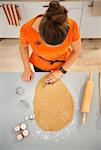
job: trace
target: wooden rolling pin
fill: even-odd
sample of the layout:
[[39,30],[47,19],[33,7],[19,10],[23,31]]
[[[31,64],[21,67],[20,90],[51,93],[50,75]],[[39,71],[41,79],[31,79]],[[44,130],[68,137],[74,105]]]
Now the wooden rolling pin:
[[82,115],[82,124],[84,125],[86,122],[87,114],[89,113],[91,105],[92,94],[94,83],[92,77],[93,79],[93,73],[90,73],[89,79],[86,81],[84,93],[82,101],[81,109]]

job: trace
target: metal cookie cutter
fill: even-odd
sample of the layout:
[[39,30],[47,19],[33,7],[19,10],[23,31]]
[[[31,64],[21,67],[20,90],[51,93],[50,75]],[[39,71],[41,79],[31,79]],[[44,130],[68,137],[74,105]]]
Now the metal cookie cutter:
[[16,94],[21,95],[25,94],[24,93],[24,89],[22,87],[18,87],[16,90]]

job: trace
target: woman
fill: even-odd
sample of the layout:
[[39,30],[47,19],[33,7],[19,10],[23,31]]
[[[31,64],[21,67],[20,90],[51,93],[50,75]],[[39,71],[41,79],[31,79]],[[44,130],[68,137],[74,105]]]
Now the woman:
[[[67,17],[67,11],[63,5],[62,7],[58,1],[51,1],[45,14],[36,16],[29,21],[23,25],[20,31],[20,52],[24,67],[24,71],[22,75],[22,80],[27,81],[31,81],[33,78],[33,73],[30,67],[30,63],[32,63],[34,67],[35,71],[48,71],[50,72],[46,80],[47,83],[53,83],[59,79],[67,72],[69,67],[73,64],[78,57],[80,53],[81,47],[81,43],[79,31],[78,27],[75,21]],[[28,45],[32,47],[33,51],[29,59],[29,52]],[[70,49],[70,44],[72,47],[72,49]]]

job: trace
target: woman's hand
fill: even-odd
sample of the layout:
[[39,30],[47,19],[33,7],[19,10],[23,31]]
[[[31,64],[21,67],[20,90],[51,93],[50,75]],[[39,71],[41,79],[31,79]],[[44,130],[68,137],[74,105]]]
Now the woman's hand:
[[51,72],[48,76],[45,82],[49,84],[49,83],[53,83],[60,79],[63,75],[63,73],[59,70],[55,70]]
[[31,81],[34,77],[34,75],[31,69],[25,69],[23,73],[22,74],[22,80],[25,81]]

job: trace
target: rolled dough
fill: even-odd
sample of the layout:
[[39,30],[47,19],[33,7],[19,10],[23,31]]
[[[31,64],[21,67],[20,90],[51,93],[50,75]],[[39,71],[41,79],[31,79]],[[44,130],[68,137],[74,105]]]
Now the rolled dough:
[[57,131],[63,128],[72,121],[73,114],[74,110],[74,105],[73,98],[71,94],[67,88],[65,86],[61,80],[59,80],[56,82],[52,84],[49,84],[45,85],[45,80],[46,76],[44,76],[44,77],[40,79],[36,87],[34,101],[34,110],[36,121],[38,125],[42,130],[47,131]]

